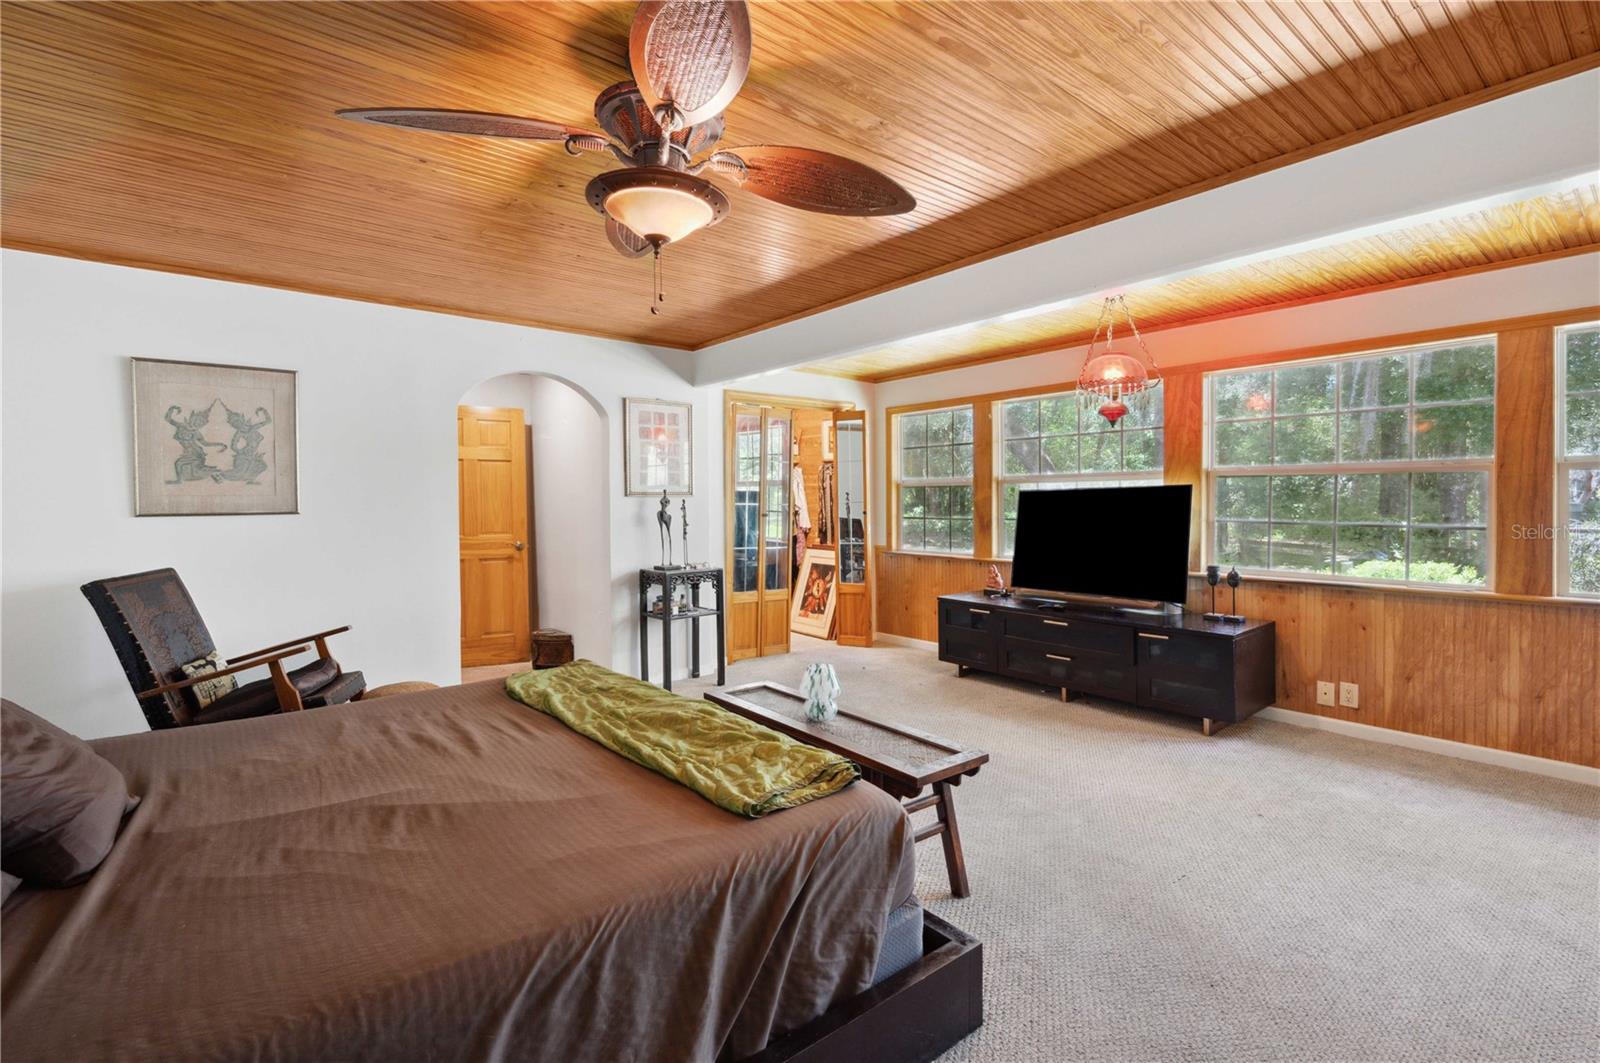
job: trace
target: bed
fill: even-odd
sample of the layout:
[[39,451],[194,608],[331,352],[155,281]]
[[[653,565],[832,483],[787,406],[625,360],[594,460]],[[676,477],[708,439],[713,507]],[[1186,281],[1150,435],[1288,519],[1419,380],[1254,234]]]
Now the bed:
[[510,699],[496,681],[323,710],[100,740],[93,748],[119,767],[141,800],[102,866],[82,886],[21,891],[5,905],[0,936],[4,983],[3,1050],[6,1060],[117,1059],[741,1060],[870,990],[891,913],[910,899],[914,869],[910,826],[895,800],[867,784],[759,820],[742,820]]

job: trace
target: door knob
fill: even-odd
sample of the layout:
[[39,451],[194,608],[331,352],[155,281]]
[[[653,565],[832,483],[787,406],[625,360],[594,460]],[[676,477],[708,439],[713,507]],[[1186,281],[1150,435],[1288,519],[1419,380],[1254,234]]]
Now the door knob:
[[525,543],[519,540],[514,542],[514,549],[520,551],[525,549]]

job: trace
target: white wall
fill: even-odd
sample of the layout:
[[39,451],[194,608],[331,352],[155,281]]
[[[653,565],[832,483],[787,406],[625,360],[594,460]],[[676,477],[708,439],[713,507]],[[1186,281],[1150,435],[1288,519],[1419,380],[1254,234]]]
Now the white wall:
[[[606,412],[608,525],[593,531],[609,542],[608,586],[586,609],[605,623],[600,658],[626,670],[635,667],[637,567],[655,563],[658,552],[653,501],[622,495],[621,399],[625,394],[692,401],[699,427],[691,530],[702,556],[721,556],[720,396],[691,387],[647,348],[549,331],[7,250],[0,258],[0,418],[0,690],[76,733],[95,736],[141,730],[146,726],[108,643],[78,586],[87,580],[171,565],[181,572],[224,653],[240,652],[345,622],[355,629],[334,642],[340,659],[376,684],[411,678],[453,684],[460,674],[454,407],[472,386],[503,373],[530,372],[554,375],[585,391]],[[261,365],[299,370],[301,513],[295,516],[133,518],[129,356]]]
[[[1353,353],[1372,338],[1566,310],[1600,304],[1600,254],[1588,254],[1147,333],[1148,347],[1160,366],[1167,368],[1329,344],[1349,344]],[[1076,380],[1087,346],[1081,346],[880,383],[875,392],[876,409],[1061,383],[1064,387]],[[873,447],[873,473],[876,484],[885,485],[887,442],[882,439],[882,416],[874,418],[879,438]],[[888,542],[886,522],[878,521],[874,537],[879,544]],[[1138,307],[1136,292],[1128,300],[1137,319]],[[881,504],[887,496],[885,486],[875,492]]]
[[610,660],[611,629],[608,616],[592,604],[607,598],[610,573],[609,511],[607,417],[578,390],[558,379],[520,372],[493,378],[473,387],[461,400],[462,404],[521,409],[533,435],[534,526],[532,530],[539,624],[570,631],[578,657]]

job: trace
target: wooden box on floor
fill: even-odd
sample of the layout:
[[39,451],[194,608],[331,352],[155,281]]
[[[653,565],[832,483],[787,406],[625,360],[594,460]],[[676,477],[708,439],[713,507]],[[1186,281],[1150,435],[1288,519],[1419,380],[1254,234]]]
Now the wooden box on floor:
[[831,1063],[848,1060],[870,1060],[876,1063],[925,1063],[938,1057],[982,1024],[982,943],[930,912],[924,912],[923,957],[919,962],[831,1009],[813,1021],[776,1040],[743,1063]]

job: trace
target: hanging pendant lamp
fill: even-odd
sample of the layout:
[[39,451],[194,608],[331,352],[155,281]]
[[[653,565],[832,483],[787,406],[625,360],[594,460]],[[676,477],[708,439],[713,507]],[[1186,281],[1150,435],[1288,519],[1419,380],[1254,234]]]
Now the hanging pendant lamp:
[[[1096,412],[1113,426],[1130,411],[1126,401],[1160,386],[1163,379],[1139,332],[1123,295],[1105,298],[1097,327],[1078,378],[1079,394],[1099,404]],[[1117,348],[1115,334],[1116,315],[1120,311],[1137,346],[1137,353],[1129,353]]]

